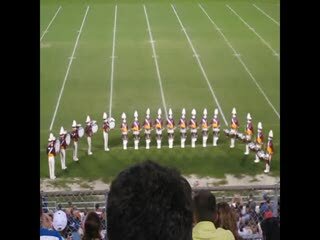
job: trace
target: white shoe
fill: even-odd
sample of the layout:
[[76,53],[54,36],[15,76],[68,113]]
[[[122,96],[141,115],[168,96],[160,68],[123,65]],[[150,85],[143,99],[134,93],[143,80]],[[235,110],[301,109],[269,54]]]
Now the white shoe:
[[264,172],[265,173],[269,173],[269,170],[265,169]]
[[62,169],[64,170],[68,168],[66,167],[64,168]]
[[254,162],[257,163],[261,161],[259,159],[255,159]]
[[73,158],[74,161],[78,161],[80,159],[77,158]]
[[94,153],[90,152],[89,151],[88,155],[92,155]]
[[235,146],[234,145],[230,145],[230,148],[234,148]]
[[106,148],[105,151],[110,151],[110,149],[108,148]]
[[245,152],[244,155],[249,155],[249,152]]

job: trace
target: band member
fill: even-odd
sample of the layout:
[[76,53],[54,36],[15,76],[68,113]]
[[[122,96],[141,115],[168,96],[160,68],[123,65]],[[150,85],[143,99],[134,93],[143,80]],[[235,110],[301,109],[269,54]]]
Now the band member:
[[168,138],[169,148],[173,148],[174,134],[175,124],[174,120],[172,116],[172,110],[170,107],[169,111],[169,115],[166,123],[168,135]]
[[126,122],[126,114],[124,113],[123,112],[121,117],[122,119],[121,127],[121,131],[123,143],[123,149],[125,150],[127,149],[128,137],[128,124]]
[[201,121],[202,137],[203,143],[203,147],[206,147],[206,145],[208,137],[208,131],[209,125],[208,127],[207,113],[207,109],[205,108],[203,112],[203,117]]
[[104,145],[104,149],[105,151],[109,151],[110,149],[108,147],[108,136],[110,129],[109,122],[107,117],[107,113],[105,111],[103,114],[103,131]]
[[137,150],[138,148],[140,137],[140,130],[141,130],[139,121],[138,120],[138,114],[136,110],[134,113],[134,118],[135,118],[133,123],[132,124],[131,129],[133,133],[134,137],[134,149]]
[[269,173],[270,171],[270,165],[272,157],[274,153],[273,140],[273,132],[271,129],[269,132],[267,147],[266,152],[268,155],[268,160],[266,160],[266,169],[264,171],[265,173]]
[[74,144],[73,153],[73,160],[75,161],[79,161],[78,156],[78,142],[79,138],[78,129],[81,125],[82,124],[77,124],[75,120],[73,120],[72,126],[71,139],[72,139]]
[[187,131],[187,121],[185,117],[186,111],[184,107],[182,110],[182,115],[179,121],[179,125],[181,138],[181,148],[184,148],[185,147],[185,143],[187,135],[186,133]]
[[217,142],[219,138],[220,128],[220,122],[218,118],[218,110],[217,107],[214,111],[214,116],[212,120],[211,119],[211,123],[213,134],[213,146],[217,146]]
[[50,179],[56,179],[55,172],[55,157],[56,155],[55,146],[54,146],[56,138],[54,137],[52,133],[50,133],[48,141],[47,152],[48,157],[49,173]]
[[251,142],[253,134],[254,134],[253,124],[252,123],[252,119],[250,113],[248,113],[247,116],[247,122],[245,130],[246,138],[246,150],[244,154],[247,155],[249,155],[250,150],[249,147],[249,143]]
[[60,131],[59,135],[60,133],[60,139],[59,137],[60,143],[60,157],[62,170],[63,170],[67,169],[66,164],[65,166],[66,158],[66,147],[67,149],[66,137],[67,131],[65,131],[63,127],[61,127]]
[[232,113],[231,126],[230,124],[231,130],[230,128],[231,142],[230,148],[234,148],[235,146],[235,141],[237,132],[239,127],[239,123],[237,118],[236,115],[236,110],[237,109],[233,108]]
[[92,155],[93,154],[91,150],[92,148],[92,138],[93,134],[92,127],[92,122],[89,115],[88,117],[87,115],[86,122],[85,132],[87,136],[88,150],[88,155]]
[[191,147],[194,148],[195,148],[195,143],[197,140],[197,134],[198,124],[196,120],[196,111],[194,108],[191,113],[192,115],[192,117],[189,122],[189,126],[191,134]]
[[[256,140],[256,147],[258,150],[258,151],[262,149],[263,145],[264,137],[262,130],[262,124],[260,121],[258,124],[258,130]],[[254,162],[257,163],[261,160],[259,158],[257,154],[257,153],[256,153]]]
[[157,148],[158,149],[162,148],[161,147],[162,134],[163,128],[163,121],[161,117],[162,112],[160,108],[158,110],[158,117],[156,118],[154,123],[156,131]]
[[150,117],[150,109],[148,108],[146,112],[146,118],[145,118],[143,126],[145,135],[146,145],[146,149],[149,149],[150,147],[151,137],[152,121]]

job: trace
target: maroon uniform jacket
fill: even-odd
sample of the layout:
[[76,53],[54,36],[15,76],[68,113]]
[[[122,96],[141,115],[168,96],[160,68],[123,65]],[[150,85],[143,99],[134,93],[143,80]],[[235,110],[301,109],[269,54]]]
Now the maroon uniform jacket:
[[107,121],[103,123],[103,130],[108,133],[110,130],[109,122]]
[[86,125],[85,130],[85,134],[86,132],[87,136],[92,137],[93,134],[92,129],[92,125],[90,124],[91,125]]
[[72,130],[71,135],[71,137],[74,142],[78,142],[79,137],[78,133],[78,129],[74,129],[76,130]]
[[48,155],[53,154],[55,157],[56,154],[54,145],[55,143],[55,141],[51,142],[50,142],[47,147],[47,155],[50,156]]
[[65,135],[60,135],[60,139],[59,137],[60,143],[60,148],[62,149],[66,149],[67,147],[66,140],[65,139],[66,135],[64,134]]

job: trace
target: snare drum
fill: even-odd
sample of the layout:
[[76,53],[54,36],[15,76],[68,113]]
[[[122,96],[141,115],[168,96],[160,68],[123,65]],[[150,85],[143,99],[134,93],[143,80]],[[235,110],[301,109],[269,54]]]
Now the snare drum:
[[229,129],[225,129],[223,130],[226,135],[229,136],[230,132],[230,130]]
[[55,152],[58,153],[59,153],[60,149],[60,140],[58,139],[56,140],[55,140],[54,144]]
[[248,144],[249,149],[253,151],[254,151],[255,147],[255,143],[252,142]]
[[98,125],[95,123],[93,123],[92,126],[92,132],[95,133],[98,131]]
[[68,146],[71,142],[71,136],[68,132],[65,136],[65,141]]
[[264,159],[265,157],[265,153],[263,151],[259,151],[258,150],[257,155],[259,159]]
[[231,129],[229,133],[230,138],[231,137],[233,137],[237,136],[237,132],[233,129]]
[[78,130],[78,134],[81,139],[84,135],[84,128],[83,127],[79,127]]

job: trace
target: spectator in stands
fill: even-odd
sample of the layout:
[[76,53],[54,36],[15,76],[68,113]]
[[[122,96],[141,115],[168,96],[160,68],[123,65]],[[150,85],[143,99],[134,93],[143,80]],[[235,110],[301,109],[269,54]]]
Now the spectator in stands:
[[222,228],[226,230],[230,230],[234,236],[235,238],[235,240],[238,240],[243,239],[239,236],[238,232],[237,221],[237,216],[234,209],[231,208],[228,203],[224,202],[221,202],[217,204],[217,216],[215,222],[215,226]]
[[216,198],[210,191],[202,190],[195,194],[193,201],[194,209],[194,220],[196,224],[193,229],[193,240],[234,240],[235,238],[230,230],[226,230],[222,228],[216,228],[215,223],[214,225],[214,220],[217,216],[216,209]]
[[95,212],[100,216],[98,217],[102,218],[102,208],[101,210],[100,205],[101,204],[97,203],[95,205]]
[[86,217],[84,223],[84,230],[83,235],[81,239],[84,240],[103,240],[104,238],[101,234],[102,226],[100,218],[96,212],[89,212]]
[[180,174],[177,170],[161,166],[154,162],[150,161],[146,161],[127,168],[121,172],[112,183],[108,197],[107,210],[107,236],[109,240],[171,240],[192,240],[192,209],[191,188],[188,182]]
[[68,223],[67,216],[65,212],[61,210],[54,212],[53,220],[53,224],[52,224],[55,230],[58,231],[63,238],[64,239],[70,239],[68,229],[66,228]]
[[280,240],[280,227],[278,218],[274,217],[273,216],[272,211],[269,210],[264,213],[264,220],[260,223],[263,235],[263,239],[266,240]]

